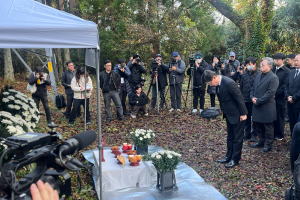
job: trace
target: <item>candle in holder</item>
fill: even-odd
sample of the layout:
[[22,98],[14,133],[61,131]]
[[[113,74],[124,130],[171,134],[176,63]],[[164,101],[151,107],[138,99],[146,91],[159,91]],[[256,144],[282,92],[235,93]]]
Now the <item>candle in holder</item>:
[[142,160],[142,155],[136,155],[137,159],[137,163],[138,162]]
[[123,143],[123,150],[127,150],[128,148],[128,147],[127,143]]
[[128,144],[128,149],[131,150],[133,146],[132,144]]

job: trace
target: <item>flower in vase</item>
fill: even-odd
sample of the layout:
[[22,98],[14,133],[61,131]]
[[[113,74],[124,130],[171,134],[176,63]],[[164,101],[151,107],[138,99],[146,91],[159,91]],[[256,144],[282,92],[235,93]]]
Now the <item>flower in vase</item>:
[[16,99],[12,96],[8,96],[7,98],[11,100],[12,100]]
[[142,137],[139,138],[142,142],[143,138]]
[[1,100],[5,103],[9,102],[9,99],[8,98],[4,98]]
[[1,94],[5,95],[9,95],[9,92],[4,92]]
[[174,158],[173,157],[173,156],[169,154],[169,155],[166,156],[170,159]]
[[161,158],[161,155],[157,155],[156,158],[159,159]]

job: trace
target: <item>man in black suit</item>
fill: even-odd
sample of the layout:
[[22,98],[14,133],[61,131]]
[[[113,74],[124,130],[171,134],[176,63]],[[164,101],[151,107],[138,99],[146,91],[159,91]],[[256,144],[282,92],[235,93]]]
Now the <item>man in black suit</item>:
[[247,111],[242,94],[238,87],[237,83],[230,78],[224,76],[218,75],[214,72],[209,70],[206,70],[203,75],[203,81],[212,86],[217,86],[217,90],[219,90],[220,102],[227,124],[227,134],[228,132],[227,141],[227,152],[226,157],[217,162],[224,163],[229,163],[224,167],[229,168],[238,165],[241,157],[242,152],[243,140],[245,124],[247,117]]
[[265,147],[260,151],[265,152],[271,151],[272,144],[274,139],[274,126],[273,122],[277,119],[276,109],[275,94],[277,90],[279,83],[279,79],[275,74],[271,72],[271,68],[273,64],[273,59],[268,57],[264,57],[260,65],[260,70],[263,74],[258,75],[255,80],[251,91],[250,96],[254,105],[253,106],[252,118],[255,123],[257,133],[260,140],[256,143],[251,145],[252,149],[253,148]]
[[[294,60],[295,68],[296,69],[291,70],[289,73],[288,79],[285,91],[285,97],[286,97],[288,101],[287,105],[289,118],[290,128],[291,136],[293,132],[293,129],[298,120],[300,112],[300,78],[299,73],[300,75],[300,54],[297,54]],[[290,145],[290,141],[289,143],[286,145]]]
[[275,66],[272,68],[272,72],[278,77],[279,81],[279,85],[277,90],[275,94],[276,107],[277,115],[277,119],[274,123],[274,134],[275,140],[282,140],[284,137],[285,118],[286,112],[286,100],[284,91],[286,87],[288,76],[290,70],[283,64],[285,59],[285,54],[283,53],[276,53],[274,56],[274,62]]

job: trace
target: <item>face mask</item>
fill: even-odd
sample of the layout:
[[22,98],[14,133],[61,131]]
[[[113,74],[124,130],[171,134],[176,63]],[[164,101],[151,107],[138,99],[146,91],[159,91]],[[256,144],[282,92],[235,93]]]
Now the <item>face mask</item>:
[[201,59],[196,59],[197,64],[198,63],[201,63]]
[[254,69],[254,65],[247,65],[247,69],[250,71],[252,71]]

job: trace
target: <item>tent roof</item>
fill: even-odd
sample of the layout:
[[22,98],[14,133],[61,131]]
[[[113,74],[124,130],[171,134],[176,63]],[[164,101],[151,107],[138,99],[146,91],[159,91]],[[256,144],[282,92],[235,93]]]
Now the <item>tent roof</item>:
[[99,37],[96,23],[87,21],[73,15],[53,8],[32,0],[2,0],[0,3],[0,48],[98,48]]

